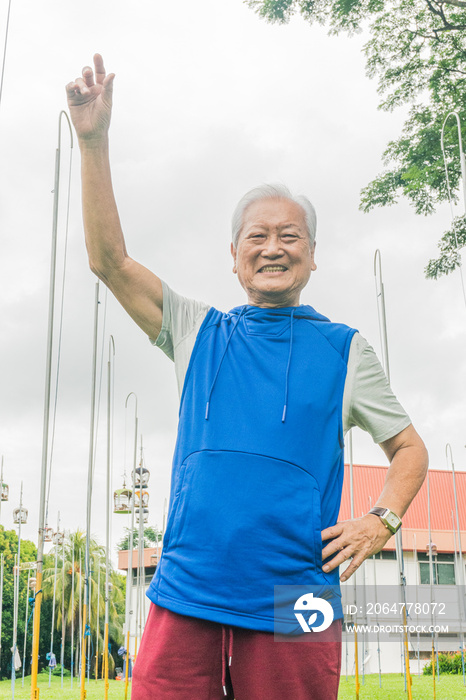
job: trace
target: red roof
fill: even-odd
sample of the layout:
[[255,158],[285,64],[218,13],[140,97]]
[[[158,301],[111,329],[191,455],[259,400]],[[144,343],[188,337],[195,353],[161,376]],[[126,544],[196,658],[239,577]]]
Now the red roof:
[[[431,525],[432,539],[441,551],[454,551],[454,538],[453,533],[456,528],[456,517],[452,471],[429,469],[431,512]],[[382,490],[388,467],[364,465],[353,465],[354,493],[354,516],[359,517],[367,512],[374,505]],[[414,538],[408,537],[409,531],[418,533],[421,539],[416,539],[416,548],[424,550],[428,542],[428,521],[427,478],[403,518],[403,547],[411,550]],[[455,471],[462,549],[466,552],[466,472]],[[350,519],[350,498],[349,465],[345,464],[345,474],[339,520]],[[386,548],[394,548],[394,540],[390,540]]]

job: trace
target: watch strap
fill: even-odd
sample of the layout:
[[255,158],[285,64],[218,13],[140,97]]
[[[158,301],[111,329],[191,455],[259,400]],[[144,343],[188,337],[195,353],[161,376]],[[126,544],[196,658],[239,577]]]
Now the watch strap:
[[[387,508],[377,507],[373,507],[368,513],[373,514],[379,516],[384,525],[394,534],[396,533],[401,526],[401,520],[394,512]],[[392,525],[387,518],[387,516],[392,516],[392,520],[396,519],[396,525]]]

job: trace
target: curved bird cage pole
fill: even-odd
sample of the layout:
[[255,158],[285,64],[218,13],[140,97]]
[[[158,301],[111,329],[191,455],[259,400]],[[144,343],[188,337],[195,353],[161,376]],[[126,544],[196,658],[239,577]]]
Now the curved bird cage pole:
[[27,631],[29,599],[30,577],[31,571],[29,568],[28,570],[27,587],[26,592],[25,615],[24,638],[23,650],[22,671],[22,687],[24,687],[24,682],[26,661],[27,639]]
[[[446,455],[447,467],[449,462],[449,456],[451,465],[454,497],[456,520],[456,529],[458,533],[458,547],[459,555],[458,560],[460,577],[458,582],[460,587],[459,616],[461,640],[462,671],[463,675],[463,685],[465,685],[465,674],[464,651],[465,637],[464,639],[463,621],[465,617],[465,576],[461,535],[458,504],[456,482],[455,470],[451,445],[448,443],[446,446]],[[456,544],[455,551],[456,553]]]
[[95,681],[98,682],[98,651],[99,647],[100,617],[100,572],[101,568],[100,557],[95,557],[94,560],[97,567],[98,574],[97,583],[97,599],[96,622],[96,638],[95,661]]
[[[463,150],[460,118],[458,112],[452,111],[446,117],[443,123],[441,131],[441,146],[444,162],[448,196],[449,199],[452,221],[454,220],[453,206],[445,151],[444,144],[444,132],[447,121],[452,115],[456,118],[458,134],[458,141],[463,193],[463,205],[466,218],[466,162]],[[457,252],[459,257],[459,268],[464,302],[466,306],[466,292],[463,275],[461,256],[456,231],[457,230],[453,227]]]
[[[139,517],[138,540],[137,575],[136,598],[136,617],[134,662],[136,661],[138,649],[138,642],[140,641],[141,633],[141,587],[145,585],[142,580],[143,573],[144,541],[144,514],[143,491],[142,483],[140,478],[139,491],[139,506],[138,511]],[[141,434],[140,447],[140,476],[142,475],[143,463],[143,437]]]
[[4,74],[5,70],[6,58],[8,40],[9,28],[10,17],[11,5],[11,0],[9,0],[8,6],[6,27],[5,34],[4,44],[2,65],[2,69],[0,83],[0,105],[2,100],[3,88]]
[[79,645],[77,645],[77,655],[79,646],[79,651],[77,669],[81,676],[81,666],[83,662],[82,657],[82,640],[83,636],[82,631],[82,598],[83,588],[82,565],[82,556],[80,550],[79,555],[79,619],[78,633],[79,637]]
[[[1,458],[0,477],[0,524],[1,522],[1,509],[3,490],[3,465],[4,459],[3,454]],[[1,633],[1,628],[0,631]],[[1,650],[1,645],[0,648]]]
[[2,620],[3,598],[3,593],[4,571],[4,555],[3,552],[0,556],[0,674],[1,672],[1,658],[2,642],[1,644],[2,636]]
[[16,562],[14,577],[14,604],[13,627],[12,665],[11,672],[12,696],[14,700],[15,680],[16,675],[15,664],[15,660],[17,648],[18,607],[19,603],[19,587],[20,573],[21,551],[21,527],[23,520],[23,509],[22,505],[23,487],[23,482],[21,482],[20,495],[20,503],[18,516],[18,548],[15,556]]
[[[55,615],[56,589],[57,579],[57,571],[58,549],[59,545],[58,545],[60,530],[60,514],[58,511],[57,525],[56,542],[55,546],[54,567],[53,599],[52,608],[52,618],[51,633],[50,654],[54,653],[53,652],[54,629]],[[49,664],[49,688],[51,685],[51,678],[52,668]]]
[[40,621],[42,594],[42,582],[43,560],[46,496],[47,479],[49,427],[50,408],[52,358],[54,315],[56,263],[58,212],[60,176],[61,144],[61,132],[62,116],[66,118],[70,134],[70,148],[73,149],[73,138],[70,120],[66,112],[61,111],[59,116],[58,139],[58,147],[56,151],[52,238],[50,274],[46,369],[44,400],[44,410],[41,471],[39,506],[39,516],[36,583],[34,612],[32,662],[31,669],[31,700],[39,700],[39,689],[37,685],[39,645]]
[[[353,454],[352,431],[348,430],[349,473],[350,471],[350,515],[351,519],[354,519],[354,481],[353,458]],[[359,678],[359,669],[358,646],[357,625],[354,623],[354,651],[355,673],[355,696],[356,700],[359,700],[360,685]],[[357,611],[357,597],[356,576],[354,573],[353,584],[353,590],[355,607]],[[354,621],[356,623],[357,619],[356,617]]]
[[82,642],[81,665],[80,700],[84,700],[86,696],[85,684],[86,658],[86,641],[90,634],[90,629],[88,629],[87,619],[88,611],[90,604],[90,550],[91,516],[92,491],[94,462],[94,444],[95,422],[96,394],[97,354],[98,332],[99,281],[97,281],[95,288],[93,354],[92,361],[91,396],[91,408],[89,442],[89,455],[87,489],[86,514],[86,538],[84,596],[82,618]]
[[75,572],[74,549],[74,540],[72,540],[72,546],[71,569],[71,650],[70,661],[71,679],[70,683],[72,689],[73,685],[74,665],[73,651],[74,652],[73,646],[74,644],[74,582]]
[[109,581],[110,559],[110,533],[111,501],[112,485],[111,480],[113,447],[112,443],[113,431],[113,403],[115,343],[113,336],[110,336],[109,343],[109,349],[108,368],[107,376],[108,380],[107,393],[107,459],[106,490],[106,531],[105,576],[105,624],[103,658],[105,691],[104,696],[105,700],[108,700],[108,691],[109,687],[108,670],[109,616]]
[[436,669],[435,662],[436,656],[434,632],[433,607],[434,599],[433,589],[434,575],[432,544],[431,523],[431,511],[430,488],[430,475],[428,469],[427,474],[427,494],[428,516],[428,532],[429,542],[428,546],[429,554],[429,567],[430,589],[430,600],[431,622],[431,627],[432,631],[431,636],[431,660],[433,684],[433,698],[436,699],[436,679],[435,681]]
[[65,538],[63,535],[62,548],[62,630],[60,655],[61,673],[61,688],[63,688],[64,672],[64,661],[65,639],[66,628],[65,623]]
[[133,547],[134,515],[135,490],[137,453],[138,419],[137,411],[138,407],[137,395],[132,391],[127,397],[125,403],[125,409],[127,409],[129,399],[132,395],[135,400],[134,436],[133,455],[132,486],[131,521],[128,554],[128,570],[126,584],[126,612],[125,616],[126,636],[126,653],[125,676],[125,693],[124,698],[127,700],[128,693],[129,673],[129,653],[131,617],[132,613],[131,607],[132,603],[132,579]]
[[[406,603],[406,579],[404,569],[404,562],[402,540],[402,528],[401,526],[395,534],[396,554],[399,572],[399,582],[401,589],[403,616],[403,632],[402,636],[404,645],[405,689],[408,695],[408,700],[412,700],[412,681],[409,662],[409,646],[407,628]],[[384,287],[382,276],[381,252],[377,249],[374,256],[374,271],[376,294],[379,328],[382,349],[383,365],[389,384],[390,382],[390,375],[389,358]]]

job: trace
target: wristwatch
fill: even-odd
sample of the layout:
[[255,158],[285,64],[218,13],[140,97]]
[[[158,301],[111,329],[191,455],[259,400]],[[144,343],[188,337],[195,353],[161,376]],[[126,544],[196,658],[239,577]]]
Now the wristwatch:
[[374,507],[368,512],[371,514],[377,515],[388,530],[393,534],[395,534],[401,526],[402,522],[401,520],[394,512],[387,508],[378,507]]

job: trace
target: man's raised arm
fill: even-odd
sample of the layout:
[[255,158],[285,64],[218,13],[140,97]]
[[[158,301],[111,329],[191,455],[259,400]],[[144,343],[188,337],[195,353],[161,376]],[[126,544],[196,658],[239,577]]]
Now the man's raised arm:
[[162,324],[162,284],[158,277],[128,256],[113,191],[109,159],[108,131],[110,124],[114,74],[106,75],[102,57],[98,53],[94,57],[95,74],[90,66],[83,69],[82,76],[66,86],[67,95],[71,118],[77,134],[81,156],[83,217],[87,250],[91,269],[109,288],[136,323],[153,339],[157,337]]

